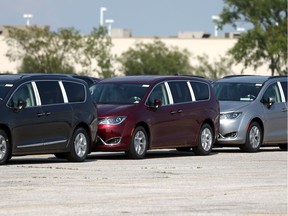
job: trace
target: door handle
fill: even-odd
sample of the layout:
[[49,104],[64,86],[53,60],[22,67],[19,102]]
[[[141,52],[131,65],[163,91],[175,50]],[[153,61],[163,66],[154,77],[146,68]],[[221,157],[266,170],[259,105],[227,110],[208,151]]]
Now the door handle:
[[170,115],[171,113],[172,115],[177,113],[177,111],[170,111]]
[[284,108],[280,111],[284,112],[287,112],[287,108]]
[[37,117],[41,117],[45,115],[45,113],[37,113],[36,115]]
[[183,111],[184,110],[180,109],[179,108],[178,113],[182,113]]
[[48,116],[52,113],[50,112],[46,112],[45,115]]

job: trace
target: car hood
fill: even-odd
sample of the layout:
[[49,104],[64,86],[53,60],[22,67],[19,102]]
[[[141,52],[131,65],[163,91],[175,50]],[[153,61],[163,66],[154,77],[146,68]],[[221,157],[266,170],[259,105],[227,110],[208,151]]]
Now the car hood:
[[126,105],[118,104],[97,104],[98,114],[99,117],[106,116],[123,115],[127,115],[132,112],[132,110],[139,104],[124,104]]
[[225,112],[229,112],[238,111],[251,104],[251,102],[245,102],[241,101],[243,102],[237,101],[219,101],[220,107],[220,111],[221,113]]

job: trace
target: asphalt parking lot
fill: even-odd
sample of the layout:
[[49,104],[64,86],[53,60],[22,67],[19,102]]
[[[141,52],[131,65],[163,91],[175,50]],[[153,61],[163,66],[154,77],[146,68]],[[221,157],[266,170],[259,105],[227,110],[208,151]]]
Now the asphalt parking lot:
[[236,149],[221,148],[214,150],[210,156],[196,156],[192,153],[180,153],[174,150],[150,151],[145,160],[129,160],[121,153],[92,153],[85,163],[71,163],[64,160],[56,159],[51,155],[42,155],[19,157],[13,157],[9,163],[0,167],[1,171],[1,190],[0,215],[50,215],[170,215],[246,215],[250,216],[275,215],[288,215],[287,208],[287,151],[282,151],[277,148],[264,148],[258,153],[244,153]]

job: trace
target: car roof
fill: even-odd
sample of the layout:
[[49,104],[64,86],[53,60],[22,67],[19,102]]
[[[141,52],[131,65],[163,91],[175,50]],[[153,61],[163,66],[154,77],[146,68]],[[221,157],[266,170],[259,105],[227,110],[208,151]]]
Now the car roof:
[[10,74],[0,75],[0,82],[2,82],[14,84],[19,83],[17,82],[25,80],[42,79],[53,79],[70,80],[76,81],[87,84],[87,82],[77,78],[73,78],[72,76],[68,76],[64,74],[40,74],[37,73],[33,74]]
[[268,80],[273,78],[277,78],[277,76],[270,76],[252,75],[234,75],[236,76],[231,76],[223,77],[223,78],[216,81],[218,83],[228,82],[233,83],[233,82],[238,83],[257,83],[262,84]]
[[177,76],[179,75],[133,75],[131,76],[122,76],[110,78],[105,79],[100,81],[100,83],[109,83],[116,82],[127,83],[144,84],[142,83],[151,84],[155,82],[158,82],[172,80],[196,80],[194,79],[201,80],[206,80],[206,79],[198,77],[181,75]]

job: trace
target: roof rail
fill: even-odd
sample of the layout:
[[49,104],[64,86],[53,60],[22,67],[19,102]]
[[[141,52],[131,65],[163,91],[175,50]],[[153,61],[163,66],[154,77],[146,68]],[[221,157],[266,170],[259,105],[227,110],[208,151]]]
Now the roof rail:
[[229,76],[224,76],[223,79],[236,77],[240,77],[251,76],[257,76],[255,75],[227,75]]
[[282,75],[278,76],[271,76],[267,79],[281,78],[287,78],[288,80],[288,76]]

